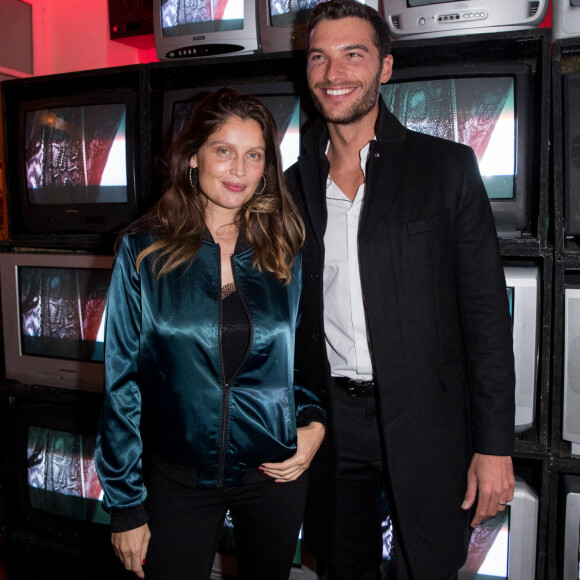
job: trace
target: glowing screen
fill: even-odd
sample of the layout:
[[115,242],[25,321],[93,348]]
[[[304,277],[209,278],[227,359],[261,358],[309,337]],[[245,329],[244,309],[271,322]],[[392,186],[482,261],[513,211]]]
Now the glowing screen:
[[125,132],[126,118],[126,108],[124,104],[99,104],[34,110],[25,115],[25,175],[29,204],[127,203],[127,165]]
[[388,107],[404,126],[410,129],[468,145],[474,150],[488,195],[490,199],[514,199],[516,171],[516,147],[517,131],[514,101],[514,80],[510,77],[474,77],[468,78],[425,80],[389,83],[381,87],[381,93]]

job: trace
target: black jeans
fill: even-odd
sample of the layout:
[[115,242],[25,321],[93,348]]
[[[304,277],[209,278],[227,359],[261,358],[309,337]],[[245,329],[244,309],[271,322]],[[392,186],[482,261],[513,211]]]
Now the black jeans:
[[238,578],[249,580],[287,580],[296,548],[303,515],[309,475],[304,473],[296,482],[278,483],[264,475],[262,480],[233,488],[200,491],[170,479],[158,471],[153,471],[149,480],[147,505],[151,539],[146,559],[145,572],[147,580],[201,580],[209,578],[213,562],[223,528],[224,519],[228,508],[232,516],[238,565]]

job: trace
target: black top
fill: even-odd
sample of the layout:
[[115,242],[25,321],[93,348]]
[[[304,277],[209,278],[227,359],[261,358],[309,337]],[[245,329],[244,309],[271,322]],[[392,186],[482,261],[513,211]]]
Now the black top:
[[[225,379],[228,384],[239,367],[243,360],[248,347],[250,336],[250,323],[247,314],[237,291],[234,286],[234,290],[222,298],[221,344]],[[221,290],[223,292],[226,287]]]

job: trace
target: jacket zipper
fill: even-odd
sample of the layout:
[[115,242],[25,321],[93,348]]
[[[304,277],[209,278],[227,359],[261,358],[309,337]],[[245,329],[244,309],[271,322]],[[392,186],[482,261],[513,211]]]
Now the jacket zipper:
[[[220,357],[220,372],[223,386],[222,403],[222,411],[221,418],[222,424],[221,431],[217,486],[219,488],[223,487],[228,429],[227,430],[228,408],[230,387],[234,380],[237,376],[250,353],[254,330],[252,317],[248,307],[240,292],[240,299],[247,316],[250,328],[250,336],[246,352],[238,367],[232,376],[228,384],[225,379],[225,371],[223,361],[222,336],[222,310],[221,287],[221,267],[219,279],[220,283],[219,318],[218,325],[219,359]],[[235,285],[237,291],[239,286],[234,266],[234,255],[230,255],[231,266]]]

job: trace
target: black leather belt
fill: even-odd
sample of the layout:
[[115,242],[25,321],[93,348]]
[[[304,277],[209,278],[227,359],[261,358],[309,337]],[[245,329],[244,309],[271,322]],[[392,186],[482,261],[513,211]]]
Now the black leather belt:
[[355,380],[344,377],[333,377],[334,384],[338,387],[346,391],[349,396],[364,398],[374,396],[375,390],[375,386],[374,381],[367,381]]

